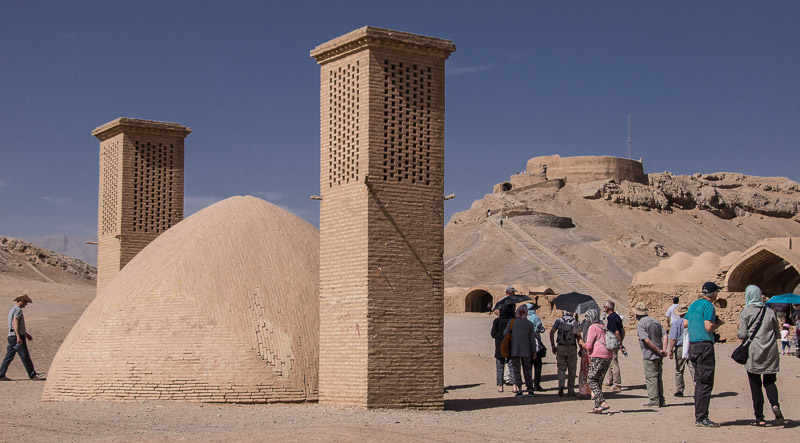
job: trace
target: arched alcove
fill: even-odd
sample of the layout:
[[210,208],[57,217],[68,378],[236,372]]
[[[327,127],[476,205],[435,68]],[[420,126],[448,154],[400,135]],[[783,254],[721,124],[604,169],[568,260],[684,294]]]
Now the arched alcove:
[[494,303],[493,296],[488,291],[480,289],[476,289],[467,293],[465,297],[465,312],[489,312],[493,303]]
[[793,263],[793,254],[783,254],[776,248],[763,245],[759,245],[743,254],[731,267],[728,271],[725,284],[729,292],[743,292],[747,285],[754,284],[759,286],[764,294],[773,295],[793,292],[800,284],[800,276],[797,263]]
[[505,192],[512,190],[513,185],[509,182],[504,182],[501,187],[502,191]]

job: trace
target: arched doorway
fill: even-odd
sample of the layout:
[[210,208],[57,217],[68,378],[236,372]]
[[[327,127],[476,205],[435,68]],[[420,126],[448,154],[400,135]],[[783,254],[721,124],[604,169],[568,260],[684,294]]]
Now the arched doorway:
[[782,257],[778,249],[761,246],[748,251],[738,260],[731,267],[726,278],[727,290],[731,292],[743,292],[748,284],[758,285],[764,294],[774,295],[792,292],[800,285],[800,276],[795,265],[786,259],[789,255]]
[[493,302],[493,296],[488,292],[481,289],[477,289],[468,293],[465,298],[465,312],[488,312],[491,310],[491,306]]

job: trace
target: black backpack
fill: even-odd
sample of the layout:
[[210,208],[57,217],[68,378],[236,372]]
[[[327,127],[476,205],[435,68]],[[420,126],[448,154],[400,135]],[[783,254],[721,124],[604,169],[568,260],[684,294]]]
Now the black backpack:
[[576,343],[574,330],[575,324],[575,320],[567,321],[563,318],[562,318],[558,329],[557,344],[562,345],[575,345]]

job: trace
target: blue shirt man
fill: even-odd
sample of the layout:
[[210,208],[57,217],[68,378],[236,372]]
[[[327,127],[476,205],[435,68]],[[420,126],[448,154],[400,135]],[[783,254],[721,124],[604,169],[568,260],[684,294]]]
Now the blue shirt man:
[[706,282],[702,287],[702,296],[690,306],[684,320],[684,326],[689,330],[689,359],[693,366],[695,374],[695,393],[694,397],[695,409],[695,425],[699,427],[716,427],[720,425],[708,419],[710,400],[714,382],[715,364],[714,341],[714,333],[724,322],[716,316],[715,309],[713,304],[721,287],[712,282]]
[[688,322],[689,340],[691,343],[700,342],[709,342],[714,343],[715,341],[713,332],[706,329],[705,321],[711,322],[712,324],[716,322],[716,316],[714,304],[706,298],[700,298],[691,304],[685,317],[686,321]]

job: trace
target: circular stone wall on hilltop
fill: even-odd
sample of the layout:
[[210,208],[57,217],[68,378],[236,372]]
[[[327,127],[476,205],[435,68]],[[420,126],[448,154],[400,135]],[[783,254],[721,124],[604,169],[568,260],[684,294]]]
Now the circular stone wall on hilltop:
[[539,173],[544,165],[546,165],[546,175],[548,179],[557,178],[564,178],[567,183],[586,183],[601,180],[613,179],[618,182],[627,181],[645,184],[648,183],[641,161],[608,156],[591,156],[561,157],[557,155],[535,157],[528,160],[526,169],[529,174]]
[[127,400],[160,399],[213,402],[278,402],[316,399],[318,366],[318,298],[319,236],[316,228],[283,209],[253,197],[231,197],[194,214],[162,234],[136,256],[97,296],[70,332],[53,361],[43,394],[43,400]]

